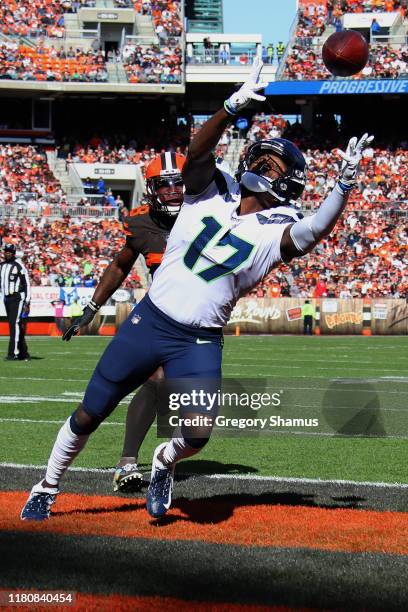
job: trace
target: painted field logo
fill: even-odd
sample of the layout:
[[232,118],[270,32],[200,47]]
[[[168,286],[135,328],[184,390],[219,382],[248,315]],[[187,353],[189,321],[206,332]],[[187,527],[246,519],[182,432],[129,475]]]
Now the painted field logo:
[[345,312],[343,313],[337,313],[330,315],[326,315],[326,322],[329,329],[332,329],[340,325],[344,324],[349,323],[357,325],[362,324],[363,318],[363,312]]

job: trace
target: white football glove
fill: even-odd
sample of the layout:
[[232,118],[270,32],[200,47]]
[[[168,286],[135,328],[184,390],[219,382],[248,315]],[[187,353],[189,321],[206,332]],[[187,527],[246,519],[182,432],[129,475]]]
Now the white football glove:
[[269,83],[266,81],[260,81],[260,74],[263,67],[263,62],[257,55],[254,60],[249,78],[244,82],[240,89],[231,95],[224,103],[224,107],[227,112],[232,115],[236,115],[239,111],[247,106],[251,100],[261,101],[265,101],[266,97],[255,92],[265,88]]
[[340,180],[341,186],[344,186],[346,192],[356,186],[356,180],[360,162],[362,158],[362,154],[365,148],[368,147],[373,140],[375,136],[369,136],[366,132],[357,143],[357,137],[351,138],[348,144],[346,152],[338,150],[338,155],[343,159],[341,170]]

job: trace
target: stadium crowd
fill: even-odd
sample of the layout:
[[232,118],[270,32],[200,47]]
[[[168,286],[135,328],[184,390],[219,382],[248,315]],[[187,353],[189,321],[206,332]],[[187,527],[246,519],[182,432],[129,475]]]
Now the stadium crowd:
[[49,47],[40,45],[34,48],[14,42],[6,42],[0,46],[0,78],[16,80],[91,82],[105,82],[108,78],[102,51],[85,51],[71,47],[67,51],[63,48],[59,49],[53,46]]
[[[303,202],[307,205],[320,202],[334,186],[340,169],[340,160],[333,149],[342,136],[339,132],[337,124],[329,117],[322,119],[320,124],[316,126],[316,134],[326,133],[326,141],[319,142],[308,136],[299,123],[289,124],[281,115],[275,116],[262,113],[254,116],[253,122],[247,136],[250,143],[266,138],[285,137],[293,141],[304,151],[308,166],[308,180],[303,197]],[[382,210],[387,202],[387,209],[408,210],[408,141],[392,149],[383,147],[365,149],[361,175],[364,179],[356,190],[351,194],[349,206],[356,210]]]
[[64,13],[71,13],[76,12],[83,6],[95,6],[97,0],[3,0],[0,4],[0,32],[6,35],[13,36],[35,37],[44,36],[52,38],[62,38],[65,32],[64,21]]
[[333,19],[339,18],[345,13],[364,13],[377,12],[379,13],[400,11],[404,17],[406,15],[407,7],[407,0],[327,0],[328,22],[332,23]]
[[369,218],[363,213],[349,211],[342,218],[331,235],[326,239],[310,254],[305,258],[296,259],[290,266],[284,266],[272,272],[251,294],[260,297],[336,297],[340,298],[359,297],[401,297],[408,298],[408,277],[407,273],[408,257],[407,247],[408,231],[406,225],[396,212],[384,217],[381,211],[371,212]]
[[166,42],[168,38],[176,37],[180,37],[182,33],[181,6],[181,0],[115,0],[115,6],[122,8],[132,8],[142,15],[147,15],[152,17],[155,31],[160,41]]
[[[50,221],[43,217],[38,219],[26,218],[19,221],[8,220],[7,225],[0,224],[0,243],[15,243],[28,270],[33,285],[42,286],[93,286],[98,282],[104,270],[124,243],[124,235],[122,225],[118,220],[81,221],[67,217],[61,220]],[[136,288],[140,286],[140,278],[134,269],[123,286]]]
[[[404,45],[397,49],[395,49],[389,45],[379,45],[371,46],[369,60],[366,66],[358,75],[354,75],[353,79],[362,78],[383,78],[387,79],[398,78],[406,78],[408,75],[408,46]],[[283,78],[290,80],[322,80],[332,78],[332,76],[325,66],[322,59],[321,54],[318,50],[315,51],[303,45],[296,44],[292,46],[291,51],[287,58]]]
[[161,45],[137,45],[129,44],[124,47],[122,54],[125,69],[129,82],[134,83],[150,83],[173,84],[181,83],[182,79],[182,58],[183,54],[180,46],[173,46],[165,44]]
[[[406,268],[407,264],[408,158],[408,143],[394,144],[393,148],[386,148],[380,140],[377,148],[368,148],[363,155],[361,188],[353,191],[346,213],[334,232],[307,258],[296,260],[291,266],[273,271],[252,294],[260,296],[324,297],[377,296],[405,296],[407,291]],[[24,257],[36,284],[77,284],[96,283],[111,257],[122,244],[123,236],[119,222],[115,220],[82,220],[68,217],[68,210],[61,188],[49,169],[44,153],[32,146],[4,145],[0,147],[0,203],[12,204],[19,192],[33,192],[32,197],[56,199],[65,218],[52,222],[45,211],[36,218],[9,221],[0,227],[0,236],[24,246],[35,243],[35,252],[25,251]],[[317,136],[307,134],[298,122],[290,124],[283,116],[260,113],[254,117],[248,135],[248,144],[261,139],[283,136],[294,140],[305,153],[309,168],[308,179],[303,199],[306,208],[315,208],[334,185],[341,163],[332,148],[346,139],[333,116],[321,116],[313,134],[325,134],[325,140],[316,141]],[[164,123],[150,143],[141,148],[136,141],[116,135],[105,139],[96,134],[83,143],[62,143],[58,154],[68,162],[137,163],[143,169],[152,157],[163,149],[158,143],[166,142],[165,137],[174,139],[173,151],[184,152],[189,136],[187,125],[175,126],[171,135]],[[105,205],[119,209],[121,219],[128,212],[123,201],[110,192],[102,178],[97,185],[90,181],[89,193],[99,193],[107,200]],[[231,127],[223,135],[216,153],[224,155],[233,135]],[[131,276],[126,286],[134,286],[141,280]],[[192,136],[200,126],[198,122],[190,130]],[[91,206],[86,197],[82,206]],[[86,261],[87,274],[82,271]]]
[[0,145],[0,205],[10,205],[20,200],[23,193],[27,201],[43,199],[44,203],[51,201],[60,202],[63,193],[60,184],[53,175],[48,165],[46,155],[37,148],[30,145]]
[[182,82],[182,72],[183,52],[180,45],[180,37],[182,33],[181,6],[180,0],[115,0],[115,6],[133,8],[140,14],[151,16],[155,33],[158,38],[158,44],[143,45],[137,44],[126,44],[122,51],[122,57],[128,80],[132,83],[147,83],[176,84]]
[[[374,297],[407,297],[408,279],[406,272],[408,262],[407,243],[407,228],[395,212],[385,217],[381,212],[371,212],[369,219],[365,213],[350,211],[345,214],[333,233],[317,247],[315,251],[306,258],[297,259],[289,266],[285,266],[273,271],[251,294],[260,297]],[[38,219],[25,219],[0,225],[0,242],[14,242],[22,252],[22,257],[34,285],[91,286],[97,283],[105,268],[123,244],[124,236],[120,222],[115,220],[81,221],[67,217],[62,220],[50,221],[43,217]],[[134,270],[123,286],[137,288],[141,286],[139,275]]]
[[[407,1],[403,0],[399,1],[368,0],[364,1],[356,0],[329,1],[325,4],[308,4],[300,9],[295,39],[286,60],[282,78],[290,80],[301,80],[305,79],[318,80],[333,78],[325,67],[322,59],[319,39],[323,34],[327,25],[334,25],[337,30],[342,29],[341,17],[346,12],[378,11],[379,12],[399,10],[406,14]],[[404,78],[408,76],[408,45],[402,45],[397,48],[388,44],[371,45],[369,61],[365,69],[353,78]]]
[[[0,32],[16,40],[6,40],[0,47],[0,79],[25,80],[91,82],[104,82],[109,80],[102,51],[91,51],[55,49],[44,44],[43,38],[63,38],[65,32],[64,21],[64,13],[76,12],[82,6],[96,6],[95,0],[6,0],[0,3]],[[133,8],[142,14],[151,16],[158,43],[143,46],[128,45],[123,49],[122,56],[114,57],[116,61],[122,59],[129,82],[134,83],[150,83],[173,84],[182,82],[182,51],[179,45],[182,31],[181,8],[181,0],[148,0],[138,1],[118,0],[115,5]],[[19,44],[20,37],[35,37],[38,43],[37,47]]]

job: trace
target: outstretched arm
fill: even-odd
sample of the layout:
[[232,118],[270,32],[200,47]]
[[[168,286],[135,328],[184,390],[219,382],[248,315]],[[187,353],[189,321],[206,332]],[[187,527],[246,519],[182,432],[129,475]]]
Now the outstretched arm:
[[205,123],[193,139],[189,147],[186,161],[182,171],[183,180],[185,185],[186,193],[193,195],[201,193],[209,184],[213,180],[215,169],[215,160],[212,152],[220,139],[223,132],[230,121],[231,117],[224,109],[220,109],[208,120]]
[[85,308],[83,313],[80,319],[66,331],[62,338],[64,341],[70,341],[71,337],[77,334],[82,326],[89,325],[101,307],[121,285],[129,273],[139,254],[130,247],[126,244],[106,269],[100,281],[95,290],[93,297]]
[[233,94],[224,104],[224,108],[219,110],[206,122],[195,136],[189,146],[187,157],[182,173],[187,194],[199,194],[206,188],[213,179],[215,170],[215,160],[212,152],[218,143],[223,132],[233,117],[252,100],[264,101],[266,97],[255,93],[268,85],[259,79],[263,64],[260,58],[256,57],[252,66],[251,73],[249,77],[238,91]]
[[92,300],[99,305],[103,305],[122,284],[130,272],[139,254],[126,244],[105,270],[103,275],[99,283],[96,288]]
[[346,152],[338,151],[343,160],[340,179],[333,190],[325,200],[315,214],[307,217],[287,227],[284,232],[281,243],[281,253],[283,261],[289,261],[293,258],[309,252],[325,237],[330,234],[346,205],[348,200],[349,192],[356,184],[356,178],[363,151],[374,139],[366,134],[357,142],[357,137],[350,140]]

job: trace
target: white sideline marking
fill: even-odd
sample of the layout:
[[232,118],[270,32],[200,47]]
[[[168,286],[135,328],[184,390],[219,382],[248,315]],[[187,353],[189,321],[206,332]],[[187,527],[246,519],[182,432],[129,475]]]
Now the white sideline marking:
[[205,477],[220,480],[226,479],[245,480],[258,480],[268,482],[288,483],[309,484],[329,484],[344,485],[367,486],[382,488],[389,488],[408,489],[408,483],[391,483],[381,482],[359,481],[336,479],[330,479],[328,480],[316,478],[306,478],[263,476],[248,474],[226,475],[228,474],[212,474]]
[[47,402],[56,403],[71,403],[75,400],[72,397],[72,399],[57,397],[33,396],[14,396],[0,395],[0,404],[9,404],[16,403],[20,404],[29,403]]
[[[193,478],[206,478],[218,480],[249,480],[269,482],[301,484],[328,484],[360,486],[383,488],[408,489],[408,483],[393,483],[381,482],[359,481],[336,479],[303,478],[289,477],[264,476],[249,474],[238,474],[234,475],[222,474],[213,474],[209,475],[197,475]],[[0,467],[19,469],[23,470],[36,469],[46,469],[47,465],[20,464],[16,463],[0,462]],[[69,471],[96,473],[112,473],[116,468],[94,468],[70,467]]]
[[[18,469],[26,470],[31,469],[43,469],[41,470],[47,469],[47,465],[40,465],[24,464],[10,463],[2,462],[0,464],[0,468],[2,467]],[[115,471],[115,468],[90,468],[74,467],[70,467],[69,471],[96,473],[110,473]]]
[[28,377],[24,376],[18,377],[4,376],[0,376],[0,380],[4,380],[11,381],[9,380],[34,381],[38,381],[42,382],[49,381],[74,382],[83,382],[88,383],[90,379],[80,379],[60,378],[56,378],[34,377]]
[[[0,418],[0,422],[12,422],[31,423],[54,424],[61,424],[65,423],[66,419],[64,420],[44,420],[36,419],[14,418]],[[124,426],[126,423],[104,421],[100,425],[107,426],[105,425],[118,426]]]
[[[348,436],[347,434],[341,434],[334,432],[323,432],[301,431],[281,430],[273,431],[273,435],[292,435],[310,437],[334,437],[338,438],[340,437],[367,438],[366,434],[356,434],[352,436]],[[11,418],[0,418],[0,423],[4,422],[25,423],[59,424],[63,424],[66,420],[47,420],[37,419],[15,418],[9,417]],[[104,426],[108,425],[115,426],[125,426],[125,423],[108,421],[103,421],[100,425]],[[407,436],[387,435],[386,438],[396,440],[408,440]],[[223,431],[222,428],[215,426],[214,431]],[[252,432],[257,431],[256,429],[248,429],[247,431]],[[119,405],[128,403],[123,400]],[[402,409],[399,411],[406,411]]]

